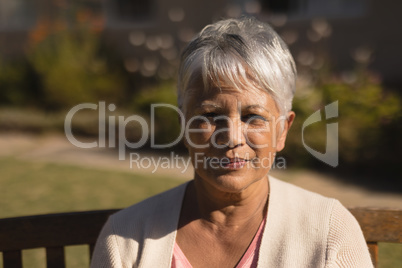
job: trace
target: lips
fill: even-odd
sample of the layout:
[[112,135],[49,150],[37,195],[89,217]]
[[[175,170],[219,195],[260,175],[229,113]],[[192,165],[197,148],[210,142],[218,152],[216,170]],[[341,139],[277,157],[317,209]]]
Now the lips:
[[240,169],[244,167],[248,161],[248,160],[240,158],[222,158],[220,162],[221,166],[226,169]]
[[251,161],[248,159],[241,158],[237,157],[233,158],[225,157],[221,158],[215,157],[206,157],[204,161],[204,165],[205,163],[204,168],[217,169],[236,170],[241,169]]

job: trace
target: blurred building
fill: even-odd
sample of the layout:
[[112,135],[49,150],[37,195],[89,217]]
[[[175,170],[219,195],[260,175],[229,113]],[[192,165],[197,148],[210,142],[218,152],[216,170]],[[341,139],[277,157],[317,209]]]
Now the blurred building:
[[251,14],[271,23],[290,46],[297,62],[302,65],[319,65],[325,59],[337,70],[348,70],[354,68],[356,64],[366,64],[374,71],[379,73],[386,85],[402,86],[402,70],[400,60],[402,56],[402,38],[399,27],[402,23],[402,18],[399,13],[402,8],[402,2],[389,0],[208,0],[201,1],[179,0],[17,0],[0,0],[0,47],[2,56],[17,55],[23,51],[30,33],[36,27],[39,20],[46,18],[50,23],[57,20],[59,16],[65,14],[65,10],[76,10],[77,14],[83,10],[102,19],[101,31],[105,41],[113,46],[125,60],[126,70],[133,72],[140,72],[145,76],[151,76],[157,73],[162,77],[170,77],[174,75],[172,69],[175,65],[181,46],[206,24],[223,17],[236,17],[242,14]]
[[263,14],[267,11],[284,15],[283,19],[284,25],[281,20],[277,30],[288,42],[297,62],[307,64],[314,59],[308,56],[311,52],[315,55],[322,49],[336,70],[350,70],[357,64],[368,64],[369,68],[378,73],[386,84],[400,87],[402,83],[402,51],[398,48],[402,47],[402,35],[399,26],[402,22],[402,18],[399,11],[402,10],[402,2],[389,0],[284,0],[262,0]]

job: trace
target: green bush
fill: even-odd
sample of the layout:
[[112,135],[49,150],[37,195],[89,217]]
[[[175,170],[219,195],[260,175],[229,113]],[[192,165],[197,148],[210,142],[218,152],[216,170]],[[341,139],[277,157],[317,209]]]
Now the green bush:
[[[155,85],[146,87],[136,93],[133,100],[133,105],[135,112],[145,115],[149,118],[151,118],[151,104],[169,104],[177,107],[176,94],[176,90],[175,83],[172,81],[159,82]],[[156,144],[167,144],[176,140],[180,133],[179,114],[174,110],[170,108],[160,107],[154,108],[155,114],[155,129],[153,135],[154,135]]]
[[294,100],[293,108],[297,115],[288,140],[286,155],[291,158],[296,158],[304,163],[313,161],[314,157],[305,157],[308,153],[303,147],[301,139],[302,123],[314,112],[333,102],[338,101],[339,117],[326,122],[325,120],[305,128],[305,143],[320,152],[325,152],[326,134],[326,123],[338,122],[339,134],[339,152],[340,164],[345,166],[360,165],[366,166],[372,163],[380,164],[381,160],[389,164],[396,159],[391,140],[398,144],[397,138],[398,126],[401,122],[402,107],[400,99],[395,93],[385,90],[380,81],[368,72],[361,70],[355,73],[355,79],[349,83],[339,78],[327,75],[320,76],[304,87],[299,87]]
[[0,60],[0,105],[13,105],[17,106],[30,105],[38,105],[42,96],[38,82],[32,70],[26,60],[20,58],[16,59]]
[[32,66],[39,76],[42,85],[45,98],[44,103],[46,106],[54,109],[69,108],[77,104],[85,102],[97,102],[103,100],[114,102],[122,98],[125,82],[123,77],[120,73],[110,66],[107,57],[101,54],[99,39],[97,35],[89,31],[83,30],[70,31],[64,30],[49,35],[46,39],[32,47],[27,56]]

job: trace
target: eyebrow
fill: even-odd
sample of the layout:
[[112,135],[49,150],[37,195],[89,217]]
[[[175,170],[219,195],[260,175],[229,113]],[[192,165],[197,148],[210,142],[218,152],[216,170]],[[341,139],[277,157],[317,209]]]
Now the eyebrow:
[[201,107],[207,106],[211,106],[217,108],[222,108],[222,107],[216,104],[212,103],[203,103],[202,102]]
[[271,114],[271,111],[270,111],[264,107],[260,105],[256,104],[257,105],[250,105],[245,107],[244,109],[260,109],[264,110],[269,113]]
[[[264,107],[260,105],[256,104],[253,105],[249,105],[243,108],[242,110],[262,109],[271,114],[271,111],[270,111]],[[194,108],[196,108],[197,109],[207,107],[211,107],[215,108],[222,109],[222,107],[216,104],[212,103],[202,103],[202,104]]]
[[194,111],[199,112],[203,111],[203,109],[209,109],[207,108],[212,109],[210,108],[222,110],[222,107],[214,103],[212,103],[206,102],[208,103],[203,103],[199,104],[194,107]]
[[221,108],[219,109],[223,108],[222,107],[216,104],[212,103],[203,103],[199,106],[200,108],[205,107]]

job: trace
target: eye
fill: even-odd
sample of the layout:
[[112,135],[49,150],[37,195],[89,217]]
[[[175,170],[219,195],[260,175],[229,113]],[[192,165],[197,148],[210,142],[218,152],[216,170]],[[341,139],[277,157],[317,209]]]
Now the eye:
[[213,112],[210,112],[202,114],[203,117],[209,118],[213,118],[217,116],[218,116],[218,114]]
[[226,123],[228,119],[227,116],[220,114],[221,113],[209,112],[211,113],[206,113],[202,115],[210,121],[210,123],[215,124],[221,125]]
[[248,123],[255,121],[264,121],[264,122],[268,121],[265,117],[257,114],[249,114],[242,116],[242,121],[246,122],[250,122]]

